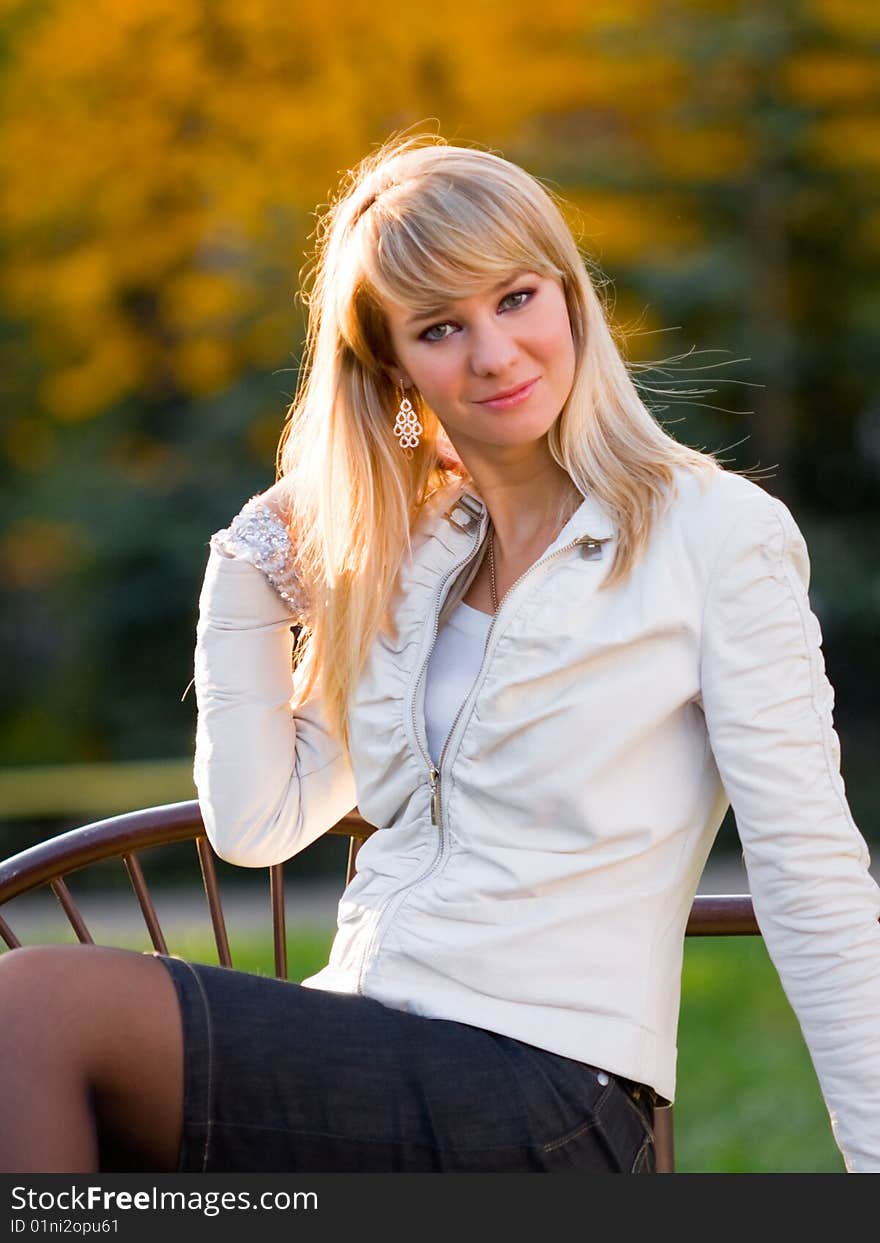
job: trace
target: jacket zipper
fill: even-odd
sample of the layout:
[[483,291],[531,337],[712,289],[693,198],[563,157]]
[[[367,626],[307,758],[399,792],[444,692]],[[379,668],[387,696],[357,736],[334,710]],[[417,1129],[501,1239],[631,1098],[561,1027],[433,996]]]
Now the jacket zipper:
[[[411,707],[414,731],[420,749],[428,767],[431,790],[432,823],[438,827],[441,843],[441,855],[443,836],[441,786],[441,776],[443,761],[449,741],[471,696],[470,691],[460,706],[446,737],[438,759],[437,768],[423,749],[418,731],[416,710],[419,688],[436,641],[439,612],[435,616],[433,641],[419,674]],[[485,656],[497,619],[506,600],[510,594],[528,574],[541,565],[581,544],[591,547],[600,547],[604,541],[582,536],[529,566],[509,588],[499,603],[486,636],[483,659],[474,680],[474,686],[482,673]],[[418,884],[429,875],[438,860],[439,856],[427,873],[412,884]]]
[[[357,990],[362,993],[364,976],[370,952],[377,941],[387,910],[396,899],[402,900],[413,889],[426,881],[438,867],[443,855],[445,841],[442,815],[441,778],[444,757],[450,739],[482,673],[486,654],[496,621],[508,596],[528,574],[547,562],[581,544],[591,548],[600,548],[605,541],[588,536],[582,536],[529,566],[507,590],[492,618],[485,642],[483,659],[476,675],[470,691],[461,705],[448,732],[435,767],[431,758],[424,750],[418,728],[416,709],[420,685],[436,642],[441,605],[435,609],[433,638],[417,678],[411,704],[414,737],[428,769],[431,794],[431,822],[438,828],[439,848],[428,868],[418,877],[391,894],[379,908],[374,929],[362,956]],[[470,560],[470,556],[456,565],[444,581],[443,587]],[[441,586],[440,601],[444,595]],[[471,557],[476,549],[471,548]]]
[[[426,756],[419,736],[416,715],[416,705],[422,678],[437,638],[439,617],[442,610],[442,601],[446,585],[473,557],[478,546],[475,542],[469,550],[468,555],[454,565],[442,582],[434,614],[433,629],[433,636],[417,679],[411,707],[414,736],[420,751],[428,766],[431,791],[431,812],[432,824],[440,824],[439,785],[439,770],[435,769],[429,756]],[[357,992],[363,993],[363,981],[370,952],[376,941],[386,910],[397,895],[405,891],[409,886],[404,886],[391,894],[378,909],[373,931],[362,954],[359,970]],[[442,851],[442,825],[441,827],[441,853]],[[420,877],[415,884],[425,877]]]

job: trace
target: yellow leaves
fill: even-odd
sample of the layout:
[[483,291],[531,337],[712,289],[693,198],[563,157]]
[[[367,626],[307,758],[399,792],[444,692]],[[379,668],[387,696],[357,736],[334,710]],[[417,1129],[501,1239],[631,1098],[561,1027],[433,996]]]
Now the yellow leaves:
[[59,318],[68,317],[75,322],[83,315],[97,312],[107,304],[114,285],[114,271],[110,262],[111,256],[103,245],[93,243],[72,249],[56,258],[53,264],[51,284],[47,284],[46,295],[52,299],[53,310]]
[[805,144],[810,160],[830,168],[880,171],[880,146],[876,113],[867,112],[862,115],[850,114],[831,117],[815,124]]
[[[144,218],[128,227],[119,219],[112,225],[108,222],[103,238],[116,278],[116,289],[132,286],[152,286],[162,289],[167,273],[193,263],[205,234],[207,225],[204,213],[190,210],[185,206],[163,207],[157,196],[154,208],[143,212]],[[136,244],[132,237],[132,231],[136,231]]]
[[793,57],[782,69],[780,76],[790,98],[808,105],[820,106],[862,106],[872,97],[880,103],[880,58],[849,49],[811,49]]
[[[13,314],[31,321],[47,373],[42,395],[56,419],[79,420],[124,396],[167,384],[200,394],[215,392],[246,366],[284,366],[300,344],[291,338],[293,295],[317,206],[333,194],[341,173],[394,130],[411,126],[500,150],[551,179],[564,197],[572,184],[632,184],[631,192],[587,194],[583,206],[596,217],[598,250],[605,260],[669,262],[701,238],[697,215],[648,185],[730,184],[752,170],[750,117],[766,66],[735,0],[684,0],[672,10],[658,0],[493,0],[401,8],[399,0],[338,0],[331,4],[290,6],[267,0],[57,0],[16,29],[2,82],[7,118],[0,158],[0,218],[5,254],[4,297]],[[797,132],[800,156],[827,168],[875,170],[878,122],[860,100],[877,97],[878,62],[869,48],[845,45],[880,25],[877,0],[806,0],[802,9],[819,23],[815,43],[795,37],[774,56],[772,89],[797,105],[832,107],[840,113]],[[823,29],[842,32],[832,47],[822,44]],[[797,15],[778,18],[798,36]]]
[[295,330],[303,328],[293,311],[286,313],[282,309],[273,310],[269,309],[242,330],[240,337],[242,353],[252,365],[259,367],[273,367],[299,348],[300,343],[299,334],[295,335]]
[[105,335],[91,337],[89,352],[75,363],[59,366],[48,374],[39,396],[50,415],[62,422],[75,422],[91,417],[111,405],[133,389],[143,378],[144,346],[129,334],[115,328]]
[[241,309],[241,293],[234,282],[225,274],[190,268],[165,283],[162,295],[165,322],[173,328],[184,330],[189,326],[199,330],[221,330]]
[[221,391],[233,380],[235,369],[233,351],[227,342],[217,336],[196,336],[181,343],[175,352],[174,359],[177,383],[185,390],[199,396]]
[[851,35],[861,42],[872,36],[880,35],[880,8],[875,0],[802,0],[804,19],[815,18],[834,30]]
[[656,195],[650,211],[646,211],[642,197],[636,194],[613,193],[587,190],[568,190],[565,197],[575,210],[569,213],[569,222],[584,251],[604,265],[626,262],[652,263],[675,262],[675,250],[684,250],[696,244],[701,236],[700,223],[684,196]]
[[[51,7],[28,40],[27,50],[33,69],[50,84],[60,84],[73,78],[114,75],[124,63],[136,73],[141,65],[151,65],[157,47],[161,49],[169,68],[169,74],[173,73],[173,49],[183,47],[192,28],[193,8],[191,4],[177,4],[170,0],[130,0],[123,6],[115,0],[63,0]],[[137,58],[130,56],[134,47],[140,52]]]
[[671,126],[657,129],[652,137],[651,157],[655,167],[667,175],[682,180],[725,182],[738,180],[749,168],[752,156],[752,144],[747,133],[725,125],[702,125],[697,128],[676,128]]

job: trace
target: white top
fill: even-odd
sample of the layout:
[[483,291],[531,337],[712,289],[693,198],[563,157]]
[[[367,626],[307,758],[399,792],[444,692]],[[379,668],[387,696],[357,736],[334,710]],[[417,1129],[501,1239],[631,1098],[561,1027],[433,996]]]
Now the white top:
[[472,687],[483,660],[486,639],[493,617],[461,601],[438,633],[426,673],[425,714],[428,740],[431,758],[439,767],[439,755],[457,714]]

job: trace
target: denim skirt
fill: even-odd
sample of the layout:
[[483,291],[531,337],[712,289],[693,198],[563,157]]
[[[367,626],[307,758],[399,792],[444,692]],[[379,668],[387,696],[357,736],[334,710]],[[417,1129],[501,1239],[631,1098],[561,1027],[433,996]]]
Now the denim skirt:
[[184,1037],[184,1120],[177,1172],[503,1172],[654,1173],[653,1091],[596,1067],[475,1026],[411,1014],[360,995],[312,989],[293,982],[154,953],[172,975],[181,1009]]

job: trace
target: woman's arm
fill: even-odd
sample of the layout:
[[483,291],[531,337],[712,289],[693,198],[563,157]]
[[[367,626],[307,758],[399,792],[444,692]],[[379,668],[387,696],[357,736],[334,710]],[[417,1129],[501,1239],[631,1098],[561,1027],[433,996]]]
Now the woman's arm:
[[834,693],[825,673],[819,624],[808,603],[809,560],[805,541],[784,503],[762,493],[738,516],[719,553],[707,596],[702,639],[702,700],[713,753],[735,815],[748,872],[756,915],[769,953],[801,1027],[829,1112],[834,1135],[850,1172],[880,1172],[880,892],[870,873],[868,848],[851,815],[840,770],[840,750],[832,719]]
[[286,530],[273,510],[252,497],[229,527],[214,534],[200,598],[195,655],[195,681],[198,709],[194,766],[194,778],[208,838],[220,857],[240,866],[263,867],[286,860],[327,831],[356,805],[355,782],[348,755],[328,731],[318,691],[294,713],[291,708],[293,637],[291,627],[307,613],[307,595],[298,579]]

